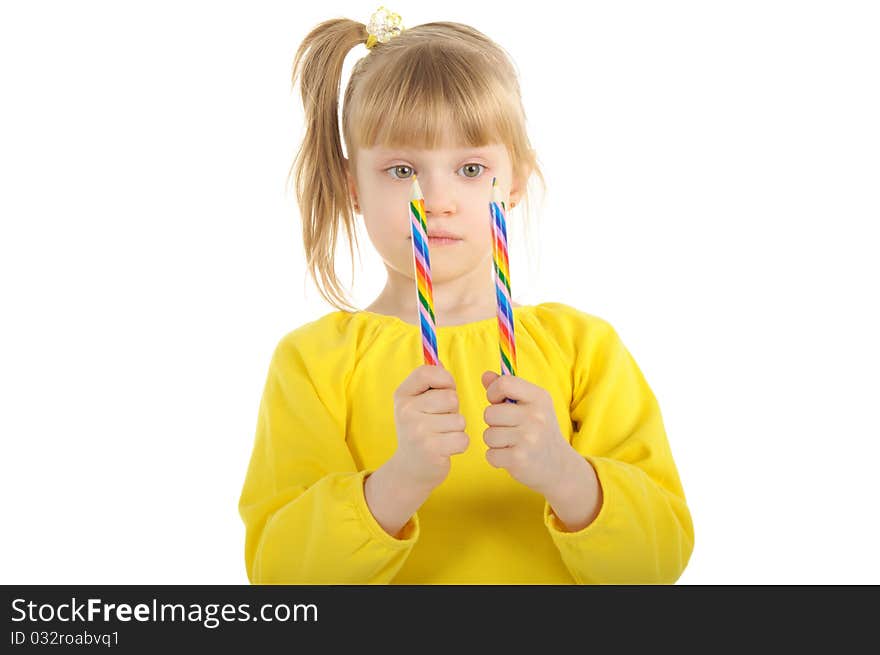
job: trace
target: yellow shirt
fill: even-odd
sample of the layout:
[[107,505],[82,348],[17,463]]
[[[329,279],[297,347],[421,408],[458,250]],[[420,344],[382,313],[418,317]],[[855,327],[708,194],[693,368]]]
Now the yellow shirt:
[[296,329],[280,339],[271,360],[260,406],[253,449],[238,508],[246,529],[244,557],[248,578],[254,584],[616,584],[673,583],[688,563],[694,544],[693,525],[656,400],[637,365],[612,326],[604,320],[559,302],[514,307],[517,375],[551,393],[562,434],[595,468],[605,498],[596,519],[580,531],[568,532],[543,496],[486,462],[483,412],[489,404],[479,376],[488,369],[500,372],[497,318],[437,328],[439,358],[454,377],[470,443],[465,453],[452,455],[449,475],[405,525],[398,539],[386,532],[371,514],[363,492],[364,477],[390,459],[398,446],[393,411],[393,392],[423,359],[419,327],[395,317],[368,312],[335,311]]

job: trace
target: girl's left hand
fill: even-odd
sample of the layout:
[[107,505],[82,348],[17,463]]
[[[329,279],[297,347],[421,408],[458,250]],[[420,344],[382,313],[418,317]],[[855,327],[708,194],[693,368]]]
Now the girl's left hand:
[[[558,424],[551,396],[546,390],[514,375],[499,375],[493,371],[485,371],[480,379],[487,392],[487,398],[491,404],[484,412],[484,420],[488,426],[483,435],[484,441],[489,447],[486,453],[486,459],[493,467],[506,469],[516,480],[546,496],[552,494],[571,469],[572,455],[579,456],[562,434]],[[516,404],[506,402],[505,398],[516,400]]]

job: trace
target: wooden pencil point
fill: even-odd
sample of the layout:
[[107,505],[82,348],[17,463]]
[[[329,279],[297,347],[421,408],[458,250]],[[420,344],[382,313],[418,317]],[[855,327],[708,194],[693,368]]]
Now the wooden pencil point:
[[413,183],[411,189],[411,200],[417,200],[423,198],[420,186],[417,181],[417,177],[414,173],[413,178]]

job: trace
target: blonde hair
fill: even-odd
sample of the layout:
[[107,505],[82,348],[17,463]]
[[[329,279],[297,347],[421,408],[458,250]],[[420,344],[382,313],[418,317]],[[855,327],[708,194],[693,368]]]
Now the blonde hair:
[[[445,139],[475,147],[496,143],[505,143],[513,166],[514,178],[526,182],[533,173],[547,186],[526,132],[526,122],[516,72],[505,51],[479,31],[461,23],[434,22],[408,28],[386,43],[378,43],[354,65],[345,93],[341,116],[342,132],[353,176],[357,148],[375,146],[431,149],[440,146]],[[322,297],[339,310],[355,309],[336,276],[335,255],[340,224],[345,227],[354,272],[355,215],[346,177],[346,164],[339,133],[338,98],[344,61],[350,49],[367,41],[366,25],[349,19],[332,19],[319,24],[304,38],[294,57],[292,85],[299,79],[307,129],[287,179],[294,178],[302,222],[303,244],[309,271]],[[529,199],[525,190],[522,201]]]

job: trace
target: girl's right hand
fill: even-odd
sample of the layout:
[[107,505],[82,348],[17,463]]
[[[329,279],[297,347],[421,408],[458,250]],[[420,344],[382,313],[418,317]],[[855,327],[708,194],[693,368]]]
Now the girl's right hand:
[[401,474],[417,489],[429,491],[442,484],[451,469],[451,455],[464,452],[469,444],[464,416],[458,412],[459,405],[455,382],[450,372],[441,366],[423,365],[413,370],[394,393],[394,412],[398,443],[398,447],[392,458]]

